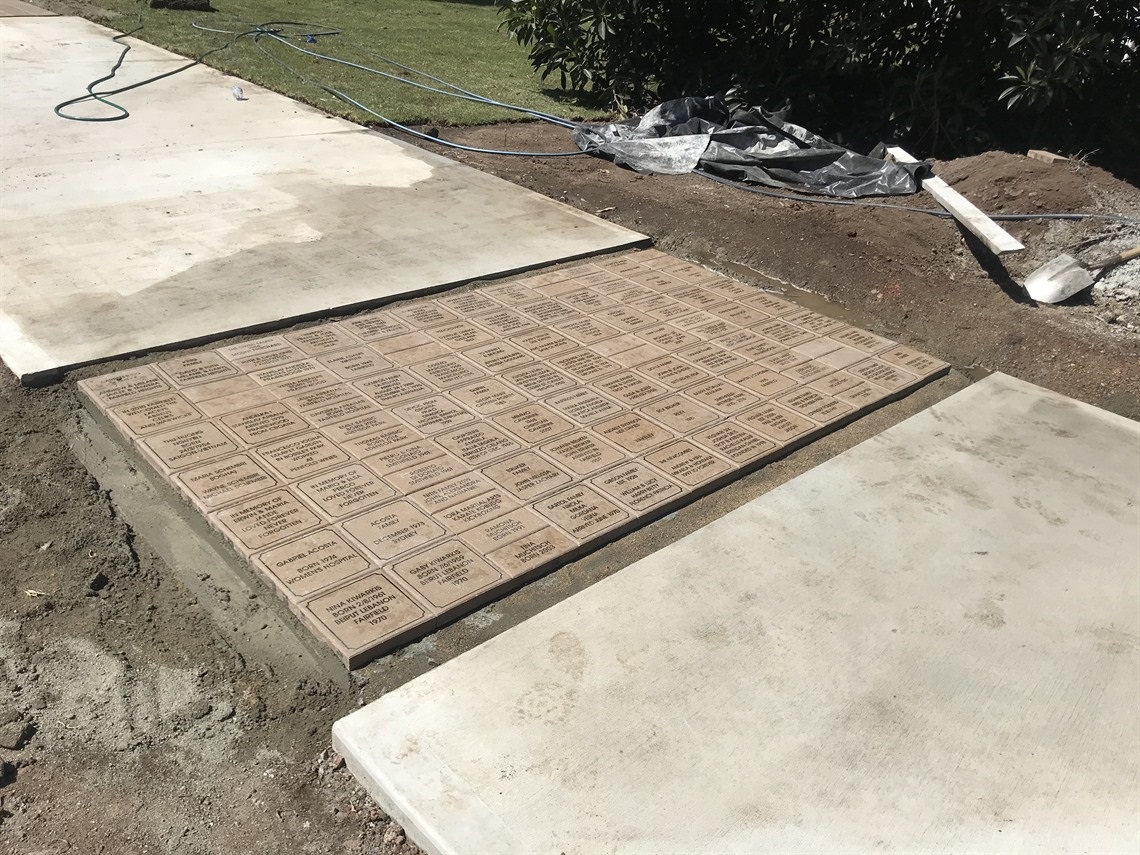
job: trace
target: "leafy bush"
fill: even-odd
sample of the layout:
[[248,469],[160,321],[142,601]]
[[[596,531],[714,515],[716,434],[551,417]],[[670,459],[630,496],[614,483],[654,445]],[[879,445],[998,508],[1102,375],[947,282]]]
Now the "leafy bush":
[[1121,0],[902,0],[853,3],[848,0],[706,0],[496,0],[506,29],[529,50],[533,67],[584,97],[624,112],[640,110],[656,101],[685,94],[698,95],[737,88],[741,96],[772,109],[790,103],[795,121],[854,146],[894,136],[922,154],[952,155],[994,145],[1105,149],[1118,159],[1137,157],[1136,129],[1140,124],[1140,3]]

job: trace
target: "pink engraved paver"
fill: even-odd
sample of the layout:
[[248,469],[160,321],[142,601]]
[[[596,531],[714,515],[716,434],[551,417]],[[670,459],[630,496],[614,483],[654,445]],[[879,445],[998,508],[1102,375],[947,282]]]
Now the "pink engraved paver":
[[79,383],[87,402],[226,539],[313,632],[353,668],[424,634],[510,588],[572,560],[602,542],[666,512],[947,371],[947,365],[923,353],[663,253],[643,250],[440,297],[422,298],[345,319],[172,358]]

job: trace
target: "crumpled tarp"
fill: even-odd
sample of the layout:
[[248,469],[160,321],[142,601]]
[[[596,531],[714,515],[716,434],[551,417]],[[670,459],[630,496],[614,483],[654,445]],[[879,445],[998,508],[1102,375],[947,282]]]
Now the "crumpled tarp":
[[906,195],[919,190],[914,171],[924,168],[923,164],[903,165],[852,152],[779,117],[756,108],[731,110],[720,95],[702,98],[688,97],[664,102],[641,117],[601,126],[582,125],[571,133],[580,150],[609,155],[617,163],[645,173],[684,174],[697,169],[722,178],[796,191],[847,198],[877,195]]

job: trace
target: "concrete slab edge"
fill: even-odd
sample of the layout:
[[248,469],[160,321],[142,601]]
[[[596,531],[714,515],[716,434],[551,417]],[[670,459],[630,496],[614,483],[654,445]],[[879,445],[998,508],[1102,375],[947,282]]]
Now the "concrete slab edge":
[[433,295],[475,283],[490,283],[517,275],[550,267],[652,246],[652,239],[645,237],[601,249],[478,276],[473,278],[444,283],[418,290],[345,305],[330,306],[320,310],[264,323],[235,328],[204,336],[173,342],[163,346],[115,354],[99,359],[73,363],[49,370],[20,373],[14,370],[21,385],[32,388],[44,387],[61,382],[69,371],[117,360],[135,358],[153,353],[173,353],[239,336],[258,335],[286,329],[295,325],[346,316],[367,310],[382,308],[393,303]]

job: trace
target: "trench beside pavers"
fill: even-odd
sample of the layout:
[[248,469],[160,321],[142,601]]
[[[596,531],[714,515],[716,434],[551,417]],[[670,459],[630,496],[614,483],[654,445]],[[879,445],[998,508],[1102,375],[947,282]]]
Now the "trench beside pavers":
[[307,625],[353,668],[769,461],[946,372],[944,362],[656,250],[617,256],[459,293],[410,301],[387,309],[80,381],[85,397],[271,584]]

